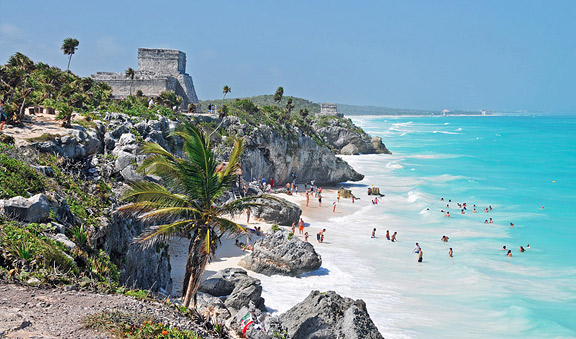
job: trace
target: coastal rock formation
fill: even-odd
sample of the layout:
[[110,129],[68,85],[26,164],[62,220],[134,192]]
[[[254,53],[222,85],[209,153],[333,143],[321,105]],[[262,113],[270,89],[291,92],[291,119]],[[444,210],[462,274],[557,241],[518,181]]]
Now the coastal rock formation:
[[264,300],[261,296],[262,288],[260,280],[249,276],[245,270],[238,268],[228,268],[218,272],[205,281],[200,284],[199,291],[209,294],[216,297],[226,297],[224,303],[226,307],[235,313],[244,306],[248,306],[251,301],[258,309],[265,310]]
[[[264,219],[267,223],[271,223],[280,225],[289,226],[293,223],[297,224],[300,218],[302,211],[297,205],[284,199],[278,198],[280,200],[267,200],[265,205],[257,206],[251,208],[256,217]],[[264,199],[257,199],[256,203],[263,203]]]
[[48,218],[50,210],[50,203],[47,197],[43,194],[38,194],[28,199],[20,196],[5,200],[0,200],[0,213],[22,221],[33,222],[42,222]]
[[269,126],[261,125],[256,128],[250,125],[240,123],[240,119],[236,117],[227,117],[223,123],[228,132],[241,137],[246,137],[246,148],[242,158],[243,177],[248,181],[254,178],[273,177],[277,183],[291,182],[295,175],[298,182],[306,182],[314,179],[319,184],[333,184],[341,182],[362,180],[364,176],[355,171],[349,164],[334,155],[327,147],[319,146],[313,138],[304,134],[296,127],[289,128],[284,135],[279,131],[271,129]]
[[381,137],[371,137],[360,128],[354,126],[350,119],[341,119],[334,117],[335,118],[318,120],[314,126],[316,130],[324,139],[330,145],[340,154],[392,154],[382,142]]
[[120,267],[120,279],[123,284],[132,288],[149,289],[155,291],[162,289],[169,291],[171,290],[170,266],[167,248],[165,244],[160,243],[153,246],[147,247],[133,240],[149,225],[140,220],[131,218],[116,214],[112,214],[110,218],[101,218],[101,227],[94,232],[91,238],[91,242],[95,248],[100,248],[109,253],[112,258],[122,258],[122,264]]
[[337,338],[349,338],[376,339],[383,338],[369,316],[364,301],[360,300],[354,300],[350,298],[342,297],[333,291],[322,293],[318,291],[312,291],[305,300],[293,307],[285,313],[280,316],[283,325],[287,326],[289,335],[294,338],[324,338],[328,339]]
[[240,266],[250,270],[270,276],[276,274],[291,276],[298,276],[303,273],[313,271],[321,267],[322,261],[320,255],[318,255],[311,244],[303,241],[295,237],[290,237],[288,232],[278,230],[268,234],[254,244],[254,251],[248,256],[242,259],[239,263]]
[[80,126],[76,126],[72,129],[70,129],[66,135],[48,135],[48,140],[30,142],[29,146],[36,149],[41,152],[59,155],[65,158],[77,160],[81,160],[90,155],[101,152],[102,148],[102,142],[97,130],[89,129]]

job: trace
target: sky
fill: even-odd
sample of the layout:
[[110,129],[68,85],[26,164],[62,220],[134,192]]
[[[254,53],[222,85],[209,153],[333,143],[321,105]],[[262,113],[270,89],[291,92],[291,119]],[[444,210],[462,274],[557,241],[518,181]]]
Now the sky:
[[18,51],[37,61],[66,69],[67,58],[59,48],[66,37],[77,38],[81,44],[72,58],[70,70],[82,77],[100,71],[124,72],[128,67],[137,68],[137,49],[141,47],[179,49],[187,54],[187,72],[192,76],[198,96],[201,100],[220,98],[225,84],[233,90],[227,97],[244,97],[273,93],[279,85],[284,87],[285,95],[301,97],[314,101],[402,108],[441,110],[446,109],[576,113],[576,0],[489,0],[475,1],[458,0],[338,1],[313,0],[269,1],[148,1],[106,0],[90,1],[0,0],[0,65]]

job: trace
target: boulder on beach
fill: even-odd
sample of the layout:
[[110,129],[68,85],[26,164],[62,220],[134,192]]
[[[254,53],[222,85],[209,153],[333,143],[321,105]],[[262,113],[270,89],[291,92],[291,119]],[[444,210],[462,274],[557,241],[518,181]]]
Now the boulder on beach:
[[346,198],[344,199],[352,198],[352,197],[356,198],[351,191],[352,190],[347,189],[343,187],[340,187],[338,191],[338,194],[339,192],[341,198]]
[[226,297],[224,304],[231,311],[235,312],[245,306],[252,302],[258,309],[265,310],[264,300],[261,296],[262,292],[262,287],[259,279],[248,276],[247,272],[240,268],[227,268],[218,272],[203,282],[199,287],[199,291],[209,294],[216,297]]
[[313,246],[309,243],[303,241],[296,237],[291,237],[287,231],[278,230],[270,233],[255,243],[253,252],[248,256],[243,258],[239,263],[240,266],[250,270],[270,276],[275,274],[291,276],[298,276],[303,273],[313,271],[321,267],[322,261],[321,256],[316,253]]
[[289,226],[293,223],[298,223],[301,215],[302,211],[297,205],[282,198],[276,198],[279,200],[270,200],[256,199],[256,203],[262,203],[263,205],[252,207],[253,212],[256,217],[264,219],[268,223],[272,223],[285,226]]
[[287,327],[290,337],[295,338],[314,338],[318,339],[325,338],[327,339],[338,338],[378,339],[383,338],[375,325],[369,315],[364,301],[343,297],[332,291],[322,293],[316,290],[311,292],[305,300],[296,305],[280,316],[281,323]]

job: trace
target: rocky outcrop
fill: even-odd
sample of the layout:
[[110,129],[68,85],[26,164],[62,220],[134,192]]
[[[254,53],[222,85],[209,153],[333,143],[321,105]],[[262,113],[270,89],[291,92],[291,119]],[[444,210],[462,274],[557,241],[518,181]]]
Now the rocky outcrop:
[[265,311],[264,300],[261,296],[262,292],[262,288],[260,280],[249,276],[245,270],[238,268],[228,268],[218,272],[200,284],[199,291],[209,294],[216,297],[227,297],[223,304],[234,313],[243,307],[248,306],[251,301],[260,310]]
[[359,339],[376,339],[383,338],[369,316],[365,303],[361,300],[355,300],[338,295],[336,292],[330,291],[323,293],[316,291],[312,291],[305,300],[296,305],[280,316],[283,325],[287,327],[289,335],[294,338],[315,338],[319,339],[323,338],[330,339],[336,338]]
[[36,141],[32,141],[29,146],[46,153],[56,154],[68,159],[81,160],[92,154],[100,153],[102,149],[102,142],[98,131],[103,127],[100,124],[97,130],[83,128],[85,127],[76,126],[68,131],[68,134],[64,135],[52,135],[50,140]]
[[296,127],[292,127],[282,132],[272,129],[268,126],[261,125],[256,128],[250,125],[241,123],[237,117],[227,117],[223,123],[228,132],[237,136],[246,138],[246,148],[242,158],[243,178],[249,181],[253,178],[272,177],[280,184],[292,181],[292,173],[296,176],[298,182],[305,182],[313,180],[320,184],[333,184],[341,182],[362,180],[364,176],[356,171],[343,160],[335,156],[327,147],[321,146],[311,137],[306,135]]
[[288,232],[280,230],[268,234],[254,244],[254,251],[248,256],[242,259],[239,263],[240,266],[250,270],[270,276],[276,274],[291,276],[298,276],[303,273],[313,271],[321,267],[322,261],[320,255],[318,255],[311,244],[303,241],[295,237],[290,237]]
[[144,246],[141,243],[134,241],[148,225],[140,220],[126,217],[118,214],[113,214],[110,219],[106,218],[101,219],[101,227],[94,232],[91,237],[92,245],[96,248],[102,249],[110,254],[111,258],[122,262],[120,269],[120,279],[123,284],[132,288],[150,289],[157,292],[160,288],[169,291],[171,290],[170,266],[167,247],[164,243],[159,243],[152,246]]
[[372,137],[359,128],[354,125],[350,119],[345,119],[334,117],[331,119],[325,119],[315,122],[314,126],[318,134],[320,134],[326,142],[334,148],[338,153],[343,154],[392,154],[382,142],[381,137]]
[[0,200],[0,213],[16,219],[28,222],[40,222],[44,221],[49,217],[50,209],[50,203],[47,197],[43,194],[38,194],[27,199],[20,196],[5,200]]
[[293,223],[297,224],[300,218],[302,211],[297,205],[284,199],[278,198],[280,200],[270,200],[256,199],[256,203],[263,203],[263,205],[257,206],[251,208],[255,216],[263,219],[268,223],[289,226]]

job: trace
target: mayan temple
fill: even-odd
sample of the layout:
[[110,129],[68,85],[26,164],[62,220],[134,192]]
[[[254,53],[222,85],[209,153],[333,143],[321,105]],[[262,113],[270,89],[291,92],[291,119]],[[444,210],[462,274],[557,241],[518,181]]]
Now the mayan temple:
[[184,99],[180,108],[186,109],[189,103],[199,103],[195,90],[192,78],[186,71],[186,53],[177,50],[165,49],[138,48],[138,69],[136,70],[134,79],[127,78],[124,73],[104,72],[100,72],[90,75],[94,80],[104,82],[108,84],[112,87],[112,96],[117,99],[142,91],[143,95],[152,97],[159,95],[162,91],[169,90],[173,91]]

